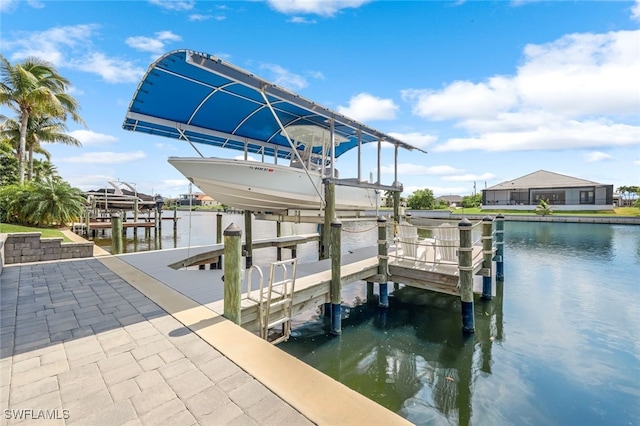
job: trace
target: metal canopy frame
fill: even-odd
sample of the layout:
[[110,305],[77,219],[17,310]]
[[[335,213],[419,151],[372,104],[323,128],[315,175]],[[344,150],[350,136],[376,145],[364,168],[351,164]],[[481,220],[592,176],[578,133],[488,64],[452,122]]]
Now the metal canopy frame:
[[[332,133],[330,152],[323,152],[324,147],[315,147],[310,150],[314,155],[331,155],[331,168],[329,178],[334,178],[334,161],[341,155],[353,148],[358,148],[358,181],[361,176],[361,145],[374,142],[378,143],[378,169],[377,184],[380,184],[380,151],[382,141],[395,146],[395,187],[397,183],[397,148],[426,152],[420,149],[313,102],[211,55],[188,50],[177,50],[165,54],[151,65],[140,82],[130,103],[123,125],[126,130],[168,137],[187,141],[202,156],[193,143],[243,151],[246,159],[249,153],[273,157],[276,164],[279,158],[287,159],[300,158],[298,151],[305,147],[295,147],[285,129],[292,125],[308,125],[317,126]],[[336,135],[347,141],[335,144]]]

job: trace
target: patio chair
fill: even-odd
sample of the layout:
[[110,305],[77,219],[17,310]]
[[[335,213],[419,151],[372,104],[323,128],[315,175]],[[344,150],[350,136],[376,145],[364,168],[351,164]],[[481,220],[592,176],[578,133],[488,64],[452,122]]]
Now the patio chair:
[[400,256],[404,259],[417,260],[418,238],[418,232],[416,227],[406,222],[402,222],[398,225],[397,230],[396,242],[401,251]]
[[434,229],[433,236],[434,234],[434,264],[442,263],[453,264],[458,264],[459,234],[459,230],[455,227],[445,223],[440,225]]

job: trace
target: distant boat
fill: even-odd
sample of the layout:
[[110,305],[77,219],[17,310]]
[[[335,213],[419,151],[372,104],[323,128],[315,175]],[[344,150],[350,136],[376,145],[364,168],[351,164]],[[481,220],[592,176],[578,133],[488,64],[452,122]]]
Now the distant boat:
[[[423,151],[278,86],[211,55],[187,50],[177,50],[166,54],[151,65],[139,85],[129,106],[123,126],[127,130],[179,139],[191,144],[201,157],[171,157],[167,160],[202,191],[225,205],[249,211],[280,212],[325,208],[325,186],[328,181],[335,183],[335,210],[365,210],[378,208],[382,191],[402,191],[402,186],[397,180],[397,148]],[[362,145],[378,144],[377,182],[368,182],[361,178]],[[335,168],[338,157],[356,148],[358,177],[349,179],[339,179]],[[381,150],[383,143],[395,149],[394,181],[392,185],[381,185]],[[244,152],[243,159],[207,158],[195,147],[194,143]],[[261,161],[252,160],[254,155],[261,156]],[[265,162],[265,157],[271,158],[274,162]]]
[[85,191],[84,193],[87,197],[87,201],[90,206],[99,210],[117,211],[118,210],[133,211],[137,200],[138,210],[150,210],[156,207],[155,198],[150,195],[139,193],[128,183],[109,181],[111,188],[103,188],[95,190]]

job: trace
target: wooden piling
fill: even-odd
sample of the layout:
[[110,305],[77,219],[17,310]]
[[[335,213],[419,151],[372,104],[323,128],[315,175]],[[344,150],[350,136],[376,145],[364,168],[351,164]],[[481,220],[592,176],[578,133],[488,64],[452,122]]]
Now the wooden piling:
[[460,237],[459,260],[459,277],[461,302],[462,326],[463,332],[470,333],[474,333],[474,306],[473,283],[472,248],[472,224],[467,218],[463,218],[458,224]]
[[324,225],[321,236],[322,238],[322,244],[321,259],[328,259],[330,255],[330,231],[331,224],[335,217],[335,183],[325,180],[325,208]]
[[112,235],[112,254],[121,254],[123,251],[123,225],[121,216],[117,213],[113,213],[111,217]]
[[90,235],[90,217],[91,215],[89,211],[86,212],[86,218],[85,227],[86,233],[85,235],[88,239]]
[[158,230],[160,225],[159,224],[161,221],[158,209],[156,209],[158,208],[154,209],[154,235],[157,235]]
[[483,217],[482,230],[483,262],[483,269],[489,272],[483,275],[482,298],[486,300],[492,300],[492,277],[493,273],[492,269],[493,257],[493,240],[492,236],[493,230],[493,219],[489,216]]
[[501,213],[496,216],[496,254],[495,258],[496,262],[496,280],[503,281],[504,279],[504,267],[503,263],[504,249],[504,224],[505,218]]
[[173,224],[174,234],[177,228],[178,217],[177,216],[177,202],[175,202],[173,208]]
[[393,205],[394,223],[399,224],[400,222],[400,195],[401,195],[400,191],[394,191],[393,194]]
[[232,222],[224,231],[224,308],[223,313],[224,317],[239,325],[241,320],[241,284],[242,238],[242,230]]
[[[281,237],[281,223],[280,221],[276,221],[276,237]],[[282,249],[281,247],[277,247],[277,261],[281,261],[282,259]],[[294,256],[292,255],[292,257],[296,257]]]
[[375,297],[374,294],[374,283],[370,281],[368,281],[366,282],[367,288],[367,303],[372,303]]
[[337,335],[341,335],[341,290],[341,239],[342,223],[336,219],[331,224],[330,238],[331,256],[331,279],[330,290],[331,312],[331,333]]
[[378,271],[379,293],[379,307],[389,307],[388,296],[388,252],[386,219],[380,215],[377,220],[378,228]]
[[222,213],[217,213],[216,220],[216,244],[218,244],[222,243],[222,236],[223,232],[222,227],[222,217],[223,217]]
[[251,215],[251,211],[245,210],[244,213],[245,235],[245,268],[248,269],[252,266],[252,230]]

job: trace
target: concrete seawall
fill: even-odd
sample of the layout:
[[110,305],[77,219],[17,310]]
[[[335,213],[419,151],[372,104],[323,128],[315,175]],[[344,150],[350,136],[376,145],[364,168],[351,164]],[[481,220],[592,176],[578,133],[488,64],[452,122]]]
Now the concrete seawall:
[[[502,212],[489,212],[478,214],[451,213],[447,210],[406,210],[405,214],[410,213],[413,218],[419,218],[458,221],[465,217],[470,220],[480,220],[487,215],[494,217],[500,213],[504,215],[506,221],[535,222],[581,223],[615,224],[626,225],[640,225],[640,216],[606,216],[562,215],[553,215],[544,216],[532,214],[528,215],[521,214],[515,215]],[[381,211],[382,215],[392,214],[392,211]],[[367,212],[374,216],[376,212]]]

